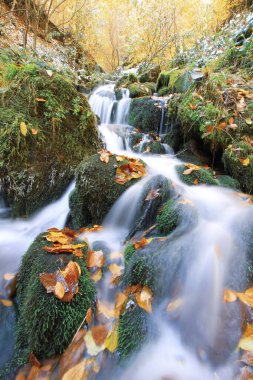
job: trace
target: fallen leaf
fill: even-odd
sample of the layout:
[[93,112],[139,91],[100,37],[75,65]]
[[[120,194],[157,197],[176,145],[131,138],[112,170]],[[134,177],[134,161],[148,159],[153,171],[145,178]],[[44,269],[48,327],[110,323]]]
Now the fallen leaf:
[[36,98],[35,100],[38,102],[46,102],[46,99],[42,98]]
[[243,166],[248,166],[250,163],[250,159],[248,158],[244,159],[240,159],[240,163],[241,162]]
[[121,162],[125,160],[126,159],[125,156],[116,156],[116,160],[119,162]]
[[4,280],[9,281],[15,279],[17,275],[17,273],[13,274],[9,273],[5,273],[3,276]]
[[189,168],[187,169],[182,173],[185,175],[190,175],[193,171],[197,171],[201,169],[202,168],[198,166],[190,163],[186,163],[185,166],[185,167]]
[[199,184],[199,180],[196,178],[194,181],[194,185],[198,185]]
[[86,342],[87,350],[88,354],[92,356],[95,356],[99,354],[99,352],[103,351],[105,347],[103,346],[105,345],[98,346],[95,342],[93,338],[92,333],[91,331],[88,331],[84,338],[85,344]]
[[53,75],[53,71],[51,70],[46,70],[47,73],[49,77],[52,77]]
[[0,300],[0,301],[4,306],[9,307],[13,306],[13,302],[11,300],[1,299]]
[[100,269],[95,272],[90,274],[90,277],[92,280],[93,281],[96,283],[100,281],[102,278],[102,270]]
[[124,256],[125,255],[121,252],[111,252],[109,256],[111,260],[120,259],[122,259]]
[[139,241],[137,241],[133,243],[133,244],[136,250],[137,249],[142,249],[147,245],[151,243],[153,239],[152,238],[146,239],[147,238],[143,238]]
[[82,359],[78,364],[71,368],[63,375],[62,380],[81,380],[83,377],[85,371],[86,359]]
[[124,267],[114,263],[112,264],[110,264],[108,268],[113,275],[118,276],[122,275],[123,271],[124,271]]
[[166,312],[174,312],[174,311],[179,309],[183,306],[184,302],[184,299],[180,297],[175,299],[169,303],[166,310],[168,311]]
[[80,269],[79,265],[71,260],[64,269],[55,271],[54,273],[41,273],[39,276],[40,280],[47,291],[47,293],[54,293],[55,296],[64,302],[71,302],[75,294],[77,294],[79,289],[78,286],[78,281],[80,277],[81,273],[81,269]]
[[155,189],[157,190],[152,190],[150,191],[145,199],[145,201],[148,201],[153,200],[160,196],[160,189]]
[[104,265],[105,261],[104,254],[102,250],[98,251],[89,251],[87,255],[87,266],[88,268],[92,268],[97,267],[95,268],[100,268]]
[[127,299],[127,297],[124,293],[120,292],[119,292],[116,297],[115,304],[115,316],[118,317],[120,316],[122,309]]
[[43,247],[44,250],[51,253],[57,253],[55,254],[62,253],[72,253],[72,254],[77,256],[77,257],[81,258],[83,257],[83,253],[81,249],[81,248],[85,247],[85,244],[74,244],[76,245],[68,244],[52,244],[54,245],[50,247],[48,246]]
[[152,305],[151,300],[152,302],[153,295],[152,291],[146,286],[144,286],[141,291],[136,294],[136,300],[139,306],[147,312],[150,313],[152,312]]
[[21,122],[20,125],[20,130],[22,135],[25,136],[27,135],[27,127],[25,123],[23,122]]
[[110,157],[111,155],[112,157],[112,153],[110,151],[103,149],[99,151],[100,157],[100,159],[101,161],[107,163],[105,164],[109,163]]
[[105,348],[106,348],[112,353],[114,353],[116,350],[118,346],[118,332],[119,320],[116,320],[111,331],[108,335],[105,342]]
[[225,289],[224,292],[224,297],[223,295],[224,301],[224,302],[228,303],[233,302],[237,300],[237,295],[235,291],[229,289]]
[[99,301],[97,303],[97,308],[98,314],[102,314],[105,318],[110,319],[115,317],[115,312],[114,308],[112,308],[108,305]]
[[189,106],[190,109],[193,110],[197,110],[197,105],[193,104],[190,103]]
[[90,307],[87,311],[85,318],[86,323],[89,325],[91,324],[92,320],[92,308]]
[[143,163],[139,160],[130,158],[129,160],[128,158],[128,162],[118,166],[116,170],[116,175],[115,182],[122,185],[133,179],[137,179],[147,175],[146,169]]
[[92,334],[92,336],[97,346],[102,346],[100,345],[104,344],[106,338],[108,334],[108,330],[107,330],[106,326],[102,325],[98,326],[93,326],[91,330]]
[[38,130],[34,128],[31,129],[32,135],[37,135],[38,134]]
[[29,362],[33,367],[33,365],[39,368],[40,366],[41,368],[41,364],[40,362],[35,355],[31,352],[29,355]]

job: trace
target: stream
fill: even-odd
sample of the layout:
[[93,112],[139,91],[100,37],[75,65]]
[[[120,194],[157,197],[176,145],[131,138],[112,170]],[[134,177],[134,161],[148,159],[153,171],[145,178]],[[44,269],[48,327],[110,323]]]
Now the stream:
[[[185,222],[169,235],[170,249],[164,244],[163,255],[170,260],[177,255],[181,256],[179,272],[183,274],[184,282],[179,290],[177,283],[173,283],[173,273],[156,273],[163,278],[172,280],[170,293],[155,306],[149,322],[158,332],[154,339],[151,335],[144,347],[130,362],[124,369],[113,363],[107,373],[98,375],[98,379],[111,380],[186,380],[233,380],[235,375],[237,355],[233,339],[238,340],[240,332],[240,309],[233,306],[224,309],[223,292],[225,287],[236,289],[246,288],[246,277],[248,245],[244,238],[243,230],[251,224],[253,209],[236,191],[215,186],[188,186],[179,179],[175,167],[182,162],[174,156],[172,149],[167,146],[166,155],[152,155],[133,152],[130,147],[129,138],[132,127],[128,125],[128,114],[131,101],[128,90],[124,90],[120,101],[116,100],[113,83],[99,87],[90,97],[90,104],[94,113],[98,115],[101,122],[99,130],[106,149],[119,155],[141,158],[148,165],[148,175],[132,186],[117,200],[103,222],[104,230],[85,234],[92,247],[100,241],[108,247],[108,256],[113,252],[123,251],[124,244],[139,213],[138,205],[145,185],[158,175],[162,176],[172,182],[178,195],[194,208],[194,223],[188,228],[186,214]],[[17,272],[21,257],[37,235],[51,227],[61,228],[65,225],[69,211],[68,198],[75,184],[72,184],[58,201],[46,207],[29,220],[14,220],[10,218],[4,204],[0,204],[0,251],[1,259],[0,276],[7,272]],[[99,298],[112,303],[117,291],[110,290],[110,276],[105,275],[97,286]],[[164,316],[163,309],[173,298],[175,294],[184,301],[175,318]],[[219,347],[225,345],[229,349],[223,359],[219,359]],[[117,263],[123,266],[123,259],[119,259]],[[5,343],[0,350],[9,345]],[[171,272],[174,267],[172,261]]]

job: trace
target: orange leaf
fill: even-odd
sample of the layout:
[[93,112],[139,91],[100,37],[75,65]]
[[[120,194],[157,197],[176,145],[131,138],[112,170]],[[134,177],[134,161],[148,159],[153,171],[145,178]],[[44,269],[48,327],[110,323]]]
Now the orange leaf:
[[93,326],[91,330],[92,334],[92,336],[96,344],[96,345],[100,346],[104,343],[106,338],[108,334],[108,331],[106,327],[102,325],[98,326]]
[[102,314],[105,318],[110,319],[115,317],[115,313],[114,309],[110,308],[107,304],[105,304],[100,301],[98,301],[97,304],[97,308],[98,314]]
[[121,313],[122,309],[123,306],[127,299],[127,296],[123,293],[119,292],[116,297],[115,306],[115,313],[116,317],[119,317]]
[[197,110],[197,105],[193,104],[190,103],[189,106],[190,109],[193,110]]
[[104,265],[105,261],[104,255],[102,250],[98,251],[89,251],[87,255],[87,267],[89,268],[93,268],[95,267],[100,268]]
[[38,102],[46,102],[46,99],[42,98],[36,98],[35,100]]
[[137,241],[133,243],[133,244],[136,250],[137,249],[143,249],[146,245],[150,244],[153,239],[152,238],[146,239],[147,238],[143,238],[139,241]]
[[38,130],[34,128],[31,129],[32,135],[37,135],[38,134]]
[[13,306],[13,302],[11,300],[1,299],[0,300],[0,301],[4,306],[9,307]]
[[194,181],[194,185],[198,185],[199,184],[199,180],[196,178]]
[[40,362],[35,355],[31,352],[29,355],[29,362],[33,367],[33,365],[37,367],[41,367],[41,363]]
[[92,321],[92,308],[89,308],[87,311],[85,318],[87,324],[90,325]]
[[228,303],[233,302],[237,300],[237,295],[235,291],[229,289],[225,289],[224,292],[224,302]]
[[152,303],[151,303],[153,296],[152,291],[146,286],[144,286],[141,291],[136,294],[136,300],[139,306],[147,312],[150,313],[152,312]]
[[107,163],[105,164],[109,163],[110,157],[111,155],[112,157],[112,153],[110,151],[103,149],[100,152],[99,150],[100,155],[100,159],[101,161]]
[[116,276],[120,276],[123,272],[124,271],[124,267],[114,263],[112,264],[110,264],[109,267],[108,267],[111,273]]

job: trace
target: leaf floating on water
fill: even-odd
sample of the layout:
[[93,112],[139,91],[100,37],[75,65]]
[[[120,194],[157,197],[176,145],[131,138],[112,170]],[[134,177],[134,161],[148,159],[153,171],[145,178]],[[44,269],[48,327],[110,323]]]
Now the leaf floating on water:
[[101,325],[99,326],[93,326],[91,330],[92,334],[92,336],[97,346],[101,346],[105,341],[108,334],[108,330],[107,330],[106,326]]
[[27,135],[27,130],[28,132],[26,124],[23,122],[21,122],[20,125],[20,130],[22,135],[25,136]]
[[90,268],[99,268],[103,267],[103,266],[105,262],[104,254],[102,250],[98,251],[89,251],[87,255],[87,267]]
[[112,156],[112,153],[110,151],[103,149],[99,151],[100,156],[100,160],[105,163],[107,164],[108,162],[109,164],[110,156]]
[[111,331],[108,335],[105,342],[105,348],[106,348],[112,353],[114,353],[116,350],[118,346],[118,332],[119,320],[116,320]]
[[9,307],[13,306],[13,302],[10,300],[4,299],[0,299],[0,301],[5,307]]
[[133,244],[136,250],[137,249],[143,249],[144,247],[152,242],[153,238],[145,239],[147,238],[143,238],[139,241],[137,241],[133,243]]
[[78,264],[72,261],[71,260],[63,270],[58,270],[53,273],[41,273],[39,276],[40,280],[47,291],[47,293],[54,293],[55,296],[64,302],[71,302],[75,294],[77,294],[79,289],[78,286],[78,281],[81,274],[81,270]]
[[152,305],[151,300],[152,302],[153,295],[152,291],[146,286],[144,286],[141,291],[136,294],[136,300],[139,306],[147,312],[150,313],[152,312]]
[[83,380],[84,372],[85,374],[86,359],[82,359],[78,364],[68,370],[64,375],[62,379],[63,380],[78,380],[82,379]]

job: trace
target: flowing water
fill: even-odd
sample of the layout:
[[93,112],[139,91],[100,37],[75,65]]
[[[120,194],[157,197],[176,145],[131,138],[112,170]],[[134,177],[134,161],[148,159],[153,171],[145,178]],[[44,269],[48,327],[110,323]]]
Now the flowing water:
[[[103,231],[86,234],[92,246],[99,242],[105,245],[109,253],[122,251],[126,239],[139,215],[139,206],[145,185],[159,174],[171,181],[179,196],[194,209],[194,222],[190,230],[183,225],[168,237],[171,246],[170,250],[164,249],[163,253],[168,260],[173,256],[180,255],[180,271],[183,275],[184,282],[178,290],[178,284],[171,284],[171,290],[150,316],[150,324],[156,327],[157,333],[155,338],[150,337],[149,342],[130,362],[127,369],[123,370],[114,366],[109,375],[100,378],[106,380],[127,379],[142,380],[232,380],[234,375],[235,344],[230,344],[228,335],[240,330],[240,310],[232,310],[234,319],[233,332],[229,331],[223,317],[225,312],[222,297],[224,287],[229,285],[238,288],[245,285],[245,261],[247,246],[241,235],[242,226],[247,225],[252,217],[252,207],[233,191],[219,187],[203,186],[190,187],[181,182],[175,169],[180,162],[172,153],[171,149],[167,148],[168,155],[143,155],[132,152],[129,146],[129,134],[133,127],[127,125],[130,102],[128,90],[123,91],[121,100],[117,102],[114,91],[114,84],[98,87],[90,97],[90,103],[94,112],[99,116],[101,123],[99,130],[107,149],[114,153],[142,158],[148,166],[148,175],[127,190],[116,202],[105,219]],[[51,227],[63,228],[69,211],[68,198],[74,186],[73,183],[60,200],[48,206],[29,220],[13,220],[6,216],[7,211],[4,205],[0,203],[0,247],[1,263],[0,274],[17,270],[20,258],[37,234]],[[109,276],[105,276],[98,288],[98,297],[112,303],[115,296],[109,285]],[[175,318],[164,316],[164,306],[173,300],[174,295],[183,300]],[[222,340],[225,340],[229,352],[220,360],[215,359]],[[174,273],[157,273],[167,279]],[[119,264],[123,265],[123,260],[119,258]],[[227,319],[231,317],[229,311]]]

